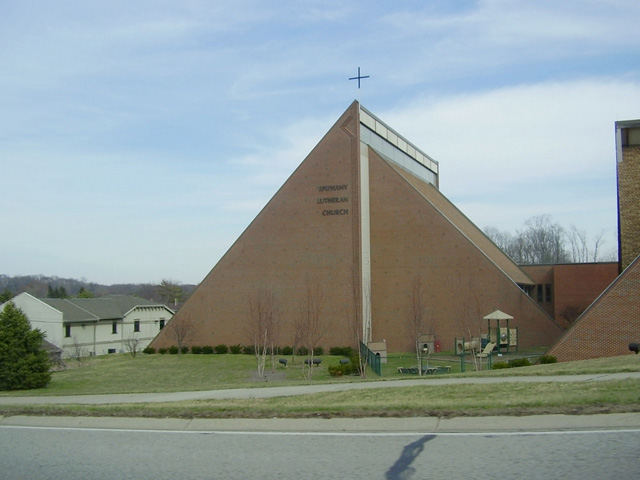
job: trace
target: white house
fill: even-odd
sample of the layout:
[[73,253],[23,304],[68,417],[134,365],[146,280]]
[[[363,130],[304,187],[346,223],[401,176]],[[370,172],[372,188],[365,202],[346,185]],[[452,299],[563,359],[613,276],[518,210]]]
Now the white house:
[[62,349],[65,356],[74,356],[80,349],[88,355],[98,355],[128,351],[127,344],[133,340],[137,342],[137,350],[143,350],[171,318],[176,313],[162,304],[132,296],[118,295],[96,298],[71,298],[67,299],[37,298],[27,293],[22,293],[10,300],[27,315],[32,326],[45,332],[47,341]]

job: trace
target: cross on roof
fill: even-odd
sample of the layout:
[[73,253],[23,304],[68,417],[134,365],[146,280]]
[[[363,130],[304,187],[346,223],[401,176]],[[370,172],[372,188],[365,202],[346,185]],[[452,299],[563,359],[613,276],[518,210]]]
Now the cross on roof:
[[360,87],[361,79],[370,78],[367,74],[367,76],[361,76],[360,71],[360,67],[358,67],[358,72],[357,76],[353,77],[350,77],[349,80],[357,80],[358,82],[358,90]]

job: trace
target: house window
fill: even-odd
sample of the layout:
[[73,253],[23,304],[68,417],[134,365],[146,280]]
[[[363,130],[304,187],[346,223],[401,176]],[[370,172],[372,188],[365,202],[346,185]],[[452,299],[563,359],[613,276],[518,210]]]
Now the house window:
[[545,284],[545,301],[547,302],[551,302],[552,300],[552,285],[550,284]]
[[134,320],[134,332],[140,332],[140,320]]
[[118,333],[117,322],[118,321],[113,321],[112,324],[112,334],[116,334]]
[[540,284],[536,286],[537,288],[537,300],[539,303],[543,302],[543,285]]
[[69,324],[65,324],[65,336],[66,338],[70,338],[71,336],[71,325]]
[[165,319],[163,318],[162,317],[159,321],[159,330],[162,330],[164,328],[165,324]]

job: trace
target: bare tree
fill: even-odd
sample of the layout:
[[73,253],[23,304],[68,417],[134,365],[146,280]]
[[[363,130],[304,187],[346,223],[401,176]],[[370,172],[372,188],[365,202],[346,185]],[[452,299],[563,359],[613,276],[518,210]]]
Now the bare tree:
[[308,352],[308,358],[306,364],[308,368],[303,367],[305,378],[310,379],[313,377],[315,351],[329,327],[329,323],[323,312],[324,306],[323,298],[318,284],[312,285],[307,276],[306,283],[306,287],[300,300],[299,312],[296,330],[300,330],[302,339],[302,343]]
[[369,309],[370,303],[370,285],[366,285],[361,289],[358,279],[360,274],[358,270],[355,266],[352,268],[351,283],[352,290],[351,303],[348,309],[347,314],[350,319],[349,323],[352,346],[357,355],[358,367],[358,371],[361,378],[366,378],[366,360],[363,356],[360,347],[361,343],[367,343],[366,333],[367,329],[364,324],[365,322],[363,317],[369,315],[366,310],[363,314],[363,309]]
[[134,359],[136,356],[139,348],[140,340],[137,336],[133,335],[127,338],[123,341],[125,348],[131,355]]
[[[419,376],[423,374],[422,370],[423,350],[420,339],[424,334],[431,333],[426,331],[428,329],[427,322],[427,308],[425,304],[426,299],[422,282],[421,277],[414,277],[412,281],[412,286],[410,296],[410,300],[407,318],[407,325],[410,336],[414,346],[417,360],[419,367]],[[432,352],[427,351],[427,357]]]
[[605,241],[604,238],[604,231],[602,231],[594,237],[591,248],[589,245],[589,239],[586,231],[578,229],[575,225],[571,225],[570,229],[567,233],[567,238],[571,248],[571,260],[576,263],[583,262],[594,262],[599,261],[600,251]]
[[569,325],[573,324],[577,318],[581,315],[584,309],[576,305],[566,305],[560,312],[560,317],[564,319]]
[[68,355],[71,358],[75,360],[79,363],[82,363],[85,357],[87,357],[89,354],[87,350],[78,340],[76,336],[73,336],[72,343]]
[[[459,319],[459,326],[462,330],[465,341],[468,337],[468,342],[471,352],[473,364],[476,370],[482,370],[482,358],[478,356],[481,349],[481,344],[482,328],[484,323],[483,318],[487,309],[483,304],[478,291],[478,286],[474,284],[472,279],[459,277],[455,285],[459,290],[458,299],[456,305],[457,315]],[[479,340],[474,343],[474,337]],[[465,344],[462,349],[465,349]]]
[[179,358],[182,352],[182,348],[185,344],[186,340],[192,329],[192,323],[187,319],[183,319],[180,321],[174,318],[168,324],[169,331],[171,336],[176,342],[178,349]]
[[517,263],[539,264],[548,263],[562,263],[570,261],[570,255],[565,248],[565,230],[558,223],[552,223],[550,215],[539,215],[531,218],[525,223],[526,229],[516,232],[515,237],[491,227],[485,228],[485,234],[508,255]]
[[260,288],[254,296],[250,296],[248,300],[248,331],[254,350],[257,362],[258,375],[263,376],[266,365],[266,359],[269,352],[271,353],[272,363],[275,367],[275,343],[277,338],[277,334],[279,321],[279,305],[275,293],[270,289]]

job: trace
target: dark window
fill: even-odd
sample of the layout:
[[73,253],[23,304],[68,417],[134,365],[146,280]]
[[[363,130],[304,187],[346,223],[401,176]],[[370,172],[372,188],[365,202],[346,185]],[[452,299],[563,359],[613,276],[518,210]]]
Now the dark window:
[[545,301],[547,302],[551,302],[552,300],[552,285],[550,284],[545,284]]
[[65,336],[66,338],[70,338],[71,336],[71,326],[70,324],[66,324],[65,327]]
[[116,349],[115,348],[111,348],[109,349],[108,350],[108,354],[114,354],[116,353]]
[[134,320],[134,332],[140,332],[140,320]]
[[159,330],[162,330],[164,328],[165,324],[165,319],[160,319],[159,324]]
[[112,334],[117,334],[118,332],[117,323],[115,320],[112,324]]
[[537,301],[541,303],[542,301],[543,303],[543,285],[537,285]]

